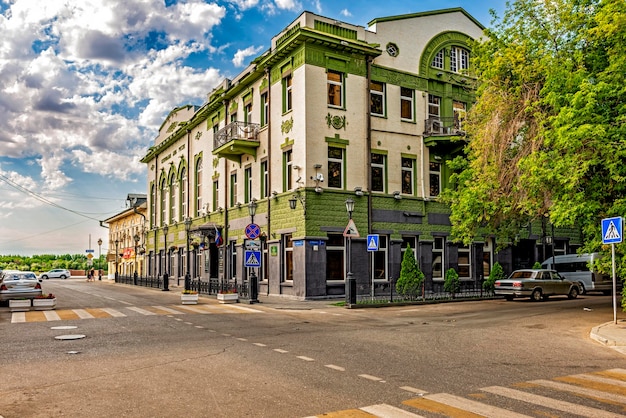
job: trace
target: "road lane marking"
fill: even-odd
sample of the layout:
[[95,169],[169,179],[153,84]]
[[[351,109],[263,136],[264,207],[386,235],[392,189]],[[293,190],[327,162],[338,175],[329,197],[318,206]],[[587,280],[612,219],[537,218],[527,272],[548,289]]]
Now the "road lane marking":
[[614,381],[606,381],[607,379],[604,381],[600,381],[601,378],[594,378],[590,376],[576,375],[578,376],[566,376],[555,378],[554,380],[565,383],[568,383],[587,388],[606,392],[617,393],[624,395],[626,394],[626,382]]
[[429,399],[423,398],[414,398],[402,402],[402,404],[416,408],[424,411],[436,413],[449,417],[476,418],[485,418],[481,415],[472,413],[461,408],[457,408],[452,406]]
[[261,343],[253,343],[253,345],[260,347],[265,347],[268,345]]
[[383,381],[383,379],[378,377],[366,374],[361,374],[357,376],[364,378],[368,380],[377,381]]
[[243,306],[240,306],[232,304],[223,304],[225,305],[220,305],[227,309],[241,310],[242,311],[258,313],[262,313],[265,312],[257,309],[256,309]]
[[288,353],[289,351],[281,349],[276,349],[272,350],[282,354]]
[[390,405],[384,404],[380,404],[361,408],[360,409],[373,415],[380,418],[423,418],[423,417]]
[[438,394],[429,394],[424,396],[424,398],[449,405],[456,408],[462,409],[481,416],[497,418],[505,417],[510,418],[528,418],[529,416],[521,414],[505,409],[493,406],[451,394],[443,393]]
[[309,357],[303,356],[297,356],[297,358],[298,358],[305,361],[311,362],[315,361],[314,359]]
[[604,417],[609,418],[620,417],[623,415],[618,415],[587,406],[567,402],[510,388],[494,386],[491,387],[481,388],[482,391],[524,402],[553,409],[575,415],[579,415],[602,418]]
[[423,395],[427,393],[427,391],[420,389],[408,386],[403,386],[399,388],[401,389],[412,393],[414,393],[419,395]]
[[334,370],[341,371],[345,371],[345,368],[336,365],[330,364],[324,366],[326,367]]

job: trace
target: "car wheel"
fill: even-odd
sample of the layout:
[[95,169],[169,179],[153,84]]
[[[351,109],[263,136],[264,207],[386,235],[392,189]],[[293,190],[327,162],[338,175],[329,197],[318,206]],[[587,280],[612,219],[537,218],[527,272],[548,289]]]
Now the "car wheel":
[[514,298],[514,296],[510,295],[506,295],[505,298],[508,301],[512,301]]
[[66,279],[66,276],[65,275],[61,275],[60,278],[62,279]]
[[568,298],[571,299],[576,299],[579,293],[579,291],[577,287],[576,286],[572,286],[568,295]]
[[542,292],[540,289],[536,289],[532,292],[531,296],[531,300],[536,301],[541,301],[542,299]]
[[578,282],[580,283],[578,283],[579,287],[579,294],[583,295],[586,294],[586,290],[583,284],[583,283]]
[[44,279],[48,279],[48,276],[46,275],[42,275],[41,278]]

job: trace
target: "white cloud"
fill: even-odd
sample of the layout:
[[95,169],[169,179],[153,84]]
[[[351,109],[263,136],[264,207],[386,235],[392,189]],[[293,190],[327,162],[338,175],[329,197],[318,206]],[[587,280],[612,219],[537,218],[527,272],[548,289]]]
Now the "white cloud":
[[301,9],[302,5],[298,2],[294,0],[274,0],[275,5],[278,9],[295,11]]
[[263,48],[262,46],[257,47],[251,46],[243,50],[237,50],[232,60],[233,64],[237,67],[241,67],[245,64],[244,62],[247,57],[253,56],[259,53]]
[[257,6],[259,2],[259,0],[229,0],[229,3],[235,4],[241,11],[246,10]]
[[351,17],[352,15],[348,9],[345,9],[341,10],[340,14],[343,16],[347,17]]

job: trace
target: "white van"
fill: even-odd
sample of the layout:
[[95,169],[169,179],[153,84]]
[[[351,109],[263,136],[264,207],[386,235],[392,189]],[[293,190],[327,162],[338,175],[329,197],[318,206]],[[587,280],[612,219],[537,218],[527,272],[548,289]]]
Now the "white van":
[[579,283],[582,293],[585,293],[593,291],[602,292],[606,295],[612,294],[613,285],[612,284],[612,278],[607,274],[602,274],[592,270],[593,263],[602,256],[598,253],[588,253],[584,254],[577,254],[559,255],[546,259],[542,264],[542,268],[555,270],[568,280]]

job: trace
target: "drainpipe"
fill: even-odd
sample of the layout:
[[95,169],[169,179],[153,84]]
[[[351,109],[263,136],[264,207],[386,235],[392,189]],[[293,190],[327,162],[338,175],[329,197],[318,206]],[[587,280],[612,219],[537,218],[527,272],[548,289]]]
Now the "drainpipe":
[[[367,226],[368,234],[372,234],[372,186],[371,163],[372,138],[371,115],[371,106],[369,105],[370,101],[368,99],[370,95],[371,73],[372,57],[368,56],[366,58],[367,63],[366,67],[367,75],[366,100],[367,106],[366,113],[367,117],[366,130],[366,144],[367,172],[366,176],[369,194],[367,196]],[[368,282],[371,278],[371,294],[374,298],[374,286],[372,270],[372,259],[373,253],[370,251],[368,255]]]
[[[271,165],[271,143],[272,145],[271,136],[271,83],[271,79],[270,68],[266,66],[265,71],[268,81],[268,110],[266,123],[267,125],[267,153],[268,155],[267,159],[268,179],[266,187],[267,189],[267,236],[264,244],[267,246],[267,241],[271,235],[271,183],[272,174]],[[266,295],[270,295],[270,281],[269,266],[264,266],[265,271],[269,274],[264,278],[267,282],[267,288]]]
[[[224,182],[225,199],[224,212],[223,241],[224,259],[225,257],[224,270],[224,283],[228,283],[230,272],[230,264],[229,249],[230,247],[228,238],[229,204],[228,200],[229,192],[228,158],[224,158],[224,173],[225,177]],[[226,98],[223,102],[224,107],[225,129],[228,124],[228,110],[229,100]]]

